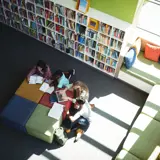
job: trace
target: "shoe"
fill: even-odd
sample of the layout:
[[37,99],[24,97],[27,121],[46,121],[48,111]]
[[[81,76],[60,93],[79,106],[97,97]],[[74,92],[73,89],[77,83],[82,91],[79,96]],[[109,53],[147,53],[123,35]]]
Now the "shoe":
[[81,137],[81,133],[79,136],[78,134],[75,138],[74,143],[76,143]]
[[70,133],[71,131],[71,129],[66,129],[65,131],[66,133]]
[[69,70],[69,74],[70,73],[68,80],[69,78],[70,80],[71,76],[75,75],[76,71],[75,69],[71,69],[73,70]]

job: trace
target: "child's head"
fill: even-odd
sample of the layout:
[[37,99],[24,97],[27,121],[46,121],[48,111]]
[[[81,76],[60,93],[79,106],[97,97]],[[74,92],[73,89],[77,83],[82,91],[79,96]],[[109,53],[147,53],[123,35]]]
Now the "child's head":
[[74,108],[77,109],[81,109],[83,105],[85,102],[85,100],[80,98],[80,96],[77,100],[76,98],[76,103],[74,104]]
[[41,60],[40,59],[37,63],[36,68],[39,70],[37,71],[44,72],[45,72],[47,68],[47,66],[45,62]]
[[62,70],[58,70],[54,73],[53,77],[55,74],[57,78],[58,76],[58,78],[62,76],[63,74]]

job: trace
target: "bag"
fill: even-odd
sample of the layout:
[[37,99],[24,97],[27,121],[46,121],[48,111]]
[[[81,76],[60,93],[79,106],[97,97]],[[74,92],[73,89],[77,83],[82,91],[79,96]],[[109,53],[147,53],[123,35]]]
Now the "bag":
[[68,139],[67,135],[64,131],[63,127],[59,127],[61,128],[56,129],[55,134],[55,141],[61,145],[63,146],[66,142]]

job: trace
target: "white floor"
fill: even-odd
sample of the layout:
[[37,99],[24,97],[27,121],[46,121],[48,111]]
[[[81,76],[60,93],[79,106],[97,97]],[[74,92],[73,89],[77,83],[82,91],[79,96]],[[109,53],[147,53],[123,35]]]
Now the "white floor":
[[93,113],[93,120],[87,132],[83,136],[77,143],[73,143],[74,139],[74,137],[67,141],[66,145],[57,149],[47,150],[41,155],[33,155],[28,159],[31,160],[48,160],[48,159],[52,160],[56,159],[63,160],[73,160],[71,159],[80,160],[90,160],[88,159],[97,160],[97,159],[104,160],[110,160],[115,153],[118,147],[126,135],[127,131],[133,120],[139,108],[139,107],[121,98],[114,94],[110,94],[110,95],[105,96],[98,99],[96,98],[92,101],[96,106]]

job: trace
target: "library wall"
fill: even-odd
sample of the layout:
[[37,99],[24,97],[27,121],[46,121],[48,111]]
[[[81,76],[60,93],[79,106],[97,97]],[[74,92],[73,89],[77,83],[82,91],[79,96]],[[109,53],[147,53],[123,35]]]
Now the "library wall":
[[91,7],[101,11],[118,18],[127,22],[132,23],[136,9],[138,1],[139,0],[91,0]]

